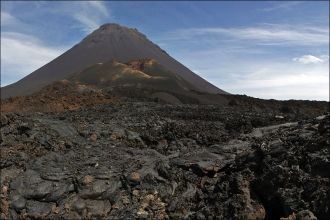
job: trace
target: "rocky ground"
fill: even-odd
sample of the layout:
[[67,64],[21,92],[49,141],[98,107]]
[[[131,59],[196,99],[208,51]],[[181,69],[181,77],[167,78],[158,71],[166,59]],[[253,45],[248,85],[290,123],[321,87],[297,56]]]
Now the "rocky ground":
[[224,107],[209,105],[173,105],[151,102],[128,101],[105,104],[54,113],[2,113],[1,118],[1,219],[180,219],[330,219],[330,145],[329,136],[330,132],[329,115],[319,117],[315,115],[299,116],[291,114],[278,114],[260,111],[254,112],[231,106]]

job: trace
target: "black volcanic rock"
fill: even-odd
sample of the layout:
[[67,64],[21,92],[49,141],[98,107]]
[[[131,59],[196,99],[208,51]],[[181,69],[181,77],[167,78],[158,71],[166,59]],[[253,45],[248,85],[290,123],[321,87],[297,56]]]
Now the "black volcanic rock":
[[[161,103],[128,100],[122,102],[77,109],[78,110],[43,114],[39,113],[1,114],[0,145],[1,197],[0,215],[2,219],[209,219],[322,219],[329,219],[329,176],[329,115],[315,118],[311,116],[305,120],[299,116],[299,123],[285,123],[268,111],[255,112],[239,107],[220,107],[209,105],[169,105]],[[262,118],[263,127],[258,127],[246,128],[246,122]],[[231,120],[235,125],[235,130],[226,126]],[[284,115],[287,121],[294,119],[289,115]]]
[[191,84],[198,90],[202,92],[213,93],[226,93],[219,89],[194,73],[174,59],[159,47],[149,40],[142,34],[135,29],[124,27],[117,24],[105,24],[93,32],[72,48],[49,63],[45,65],[19,81],[10,85],[1,88],[1,97],[5,98],[17,96],[22,96],[34,93],[50,83],[67,78],[72,74],[80,71],[93,64],[106,62],[113,59],[122,62],[127,62],[131,60],[148,58],[153,59],[172,72],[177,74]]

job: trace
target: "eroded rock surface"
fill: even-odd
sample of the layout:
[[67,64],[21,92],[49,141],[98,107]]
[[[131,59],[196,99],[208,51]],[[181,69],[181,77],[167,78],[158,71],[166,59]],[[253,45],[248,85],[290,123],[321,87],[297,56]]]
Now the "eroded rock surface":
[[[156,103],[128,102],[91,107],[57,113],[40,113],[2,114],[1,119],[1,219],[60,219],[201,219],[329,219],[330,195],[329,115],[317,118],[301,119],[296,123],[288,124],[274,114],[260,112],[234,111],[228,107],[185,105],[168,105]],[[293,122],[296,118],[288,118]]]

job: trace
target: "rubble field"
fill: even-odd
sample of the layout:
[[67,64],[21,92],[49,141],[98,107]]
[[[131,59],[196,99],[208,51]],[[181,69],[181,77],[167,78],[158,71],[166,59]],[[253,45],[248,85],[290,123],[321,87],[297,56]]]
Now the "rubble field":
[[189,104],[173,105],[154,102],[126,100],[125,102],[108,103],[59,112],[35,112],[5,113],[1,114],[1,163],[1,219],[213,219],[330,219],[330,140],[330,117],[328,113],[322,115],[312,114],[302,117],[291,114],[277,114],[266,111],[249,111],[233,106],[197,105]]

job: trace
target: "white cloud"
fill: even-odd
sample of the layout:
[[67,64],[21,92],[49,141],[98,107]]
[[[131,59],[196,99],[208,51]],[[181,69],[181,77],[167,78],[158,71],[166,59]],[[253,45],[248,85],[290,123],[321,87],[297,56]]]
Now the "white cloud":
[[[274,56],[271,54],[251,54],[243,51],[241,54],[226,52],[221,52],[221,44],[218,51],[208,54],[208,50],[203,49],[201,52],[197,50],[192,53],[187,52],[176,56],[189,68],[218,87],[232,94],[244,94],[260,98],[271,99],[281,99],[285,100],[290,99],[328,100],[329,100],[329,63],[327,61],[313,65],[303,65],[299,63],[291,61],[288,54]],[[328,55],[316,56],[321,59],[327,59]],[[201,59],[202,56],[206,59]]]
[[[219,78],[213,81],[219,81],[218,86],[226,91],[238,94],[242,94],[243,93],[252,96],[269,99],[271,98],[276,99],[299,99],[322,100],[329,100],[329,66],[325,63],[318,65],[301,66],[301,65],[293,63],[281,63],[271,62],[260,64],[256,62],[247,64],[241,63],[240,67],[252,72],[245,74],[238,74],[231,76],[226,81],[222,80],[219,72]],[[220,72],[226,71],[225,69]]]
[[80,2],[74,5],[73,5],[75,13],[72,14],[73,18],[81,24],[83,29],[86,33],[89,33],[93,31],[103,24],[102,22],[104,19],[108,19],[110,17],[110,13],[103,1],[83,1],[85,2]]
[[325,62],[329,60],[329,56],[327,55],[323,55],[319,57],[318,57],[311,55],[304,55],[300,57],[297,57],[293,58],[293,61],[298,62],[304,64],[314,64],[321,63]]
[[90,17],[85,14],[81,13],[78,13],[73,15],[74,19],[75,19],[83,25],[83,30],[88,33],[89,33],[98,28],[99,24],[99,21],[98,23],[97,19]]
[[32,36],[13,32],[5,32],[1,34],[1,86],[5,86],[18,80],[37,69],[49,62],[58,56],[65,51],[65,48],[51,48],[46,46],[38,39]]
[[109,12],[107,8],[104,4],[104,2],[100,1],[86,1],[88,2],[84,2],[87,4],[92,7],[93,7],[99,12],[103,14],[103,16],[108,16],[109,14]]
[[292,8],[297,5],[303,3],[299,1],[292,1],[290,2],[278,2],[274,3],[270,6],[266,8],[264,8],[260,11],[271,12],[269,11],[282,10],[287,10]]
[[329,55],[321,55],[320,58],[321,59],[325,62],[329,61]]
[[328,55],[320,55],[314,56],[318,59],[322,59],[322,61],[314,65],[303,65],[298,62],[292,62],[293,53],[300,50],[302,54],[309,50],[312,54],[319,53],[327,53],[326,47],[317,45],[312,47],[297,46],[290,50],[285,49],[279,50],[273,47],[256,47],[254,42],[246,41],[238,42],[230,41],[217,43],[212,47],[208,47],[208,43],[199,38],[199,44],[194,48],[185,49],[187,44],[176,46],[170,53],[189,68],[210,82],[222,89],[230,93],[237,94],[244,94],[260,98],[271,99],[298,99],[321,100],[329,100],[329,74]]
[[267,25],[252,27],[222,28],[224,27],[208,28],[200,28],[180,29],[169,33],[166,40],[179,40],[198,39],[202,36],[221,36],[226,37],[230,39],[243,40],[253,40],[260,44],[269,45],[324,45],[329,44],[329,27],[315,27],[297,26],[281,25],[267,24]]
[[[328,53],[329,39],[329,28],[321,26],[295,25],[286,25],[264,24],[263,25],[228,28],[221,27],[211,28],[194,28],[177,30],[167,34],[162,40],[161,36],[158,41],[167,43],[169,49],[169,52],[190,68],[206,79],[220,88],[234,94],[245,94],[256,97],[270,99],[302,99],[329,100],[329,55],[319,55]],[[298,51],[302,56],[296,57],[292,63],[292,59]],[[301,65],[305,62],[314,63],[314,65]]]
[[9,13],[7,12],[1,11],[1,26],[7,26],[15,24],[19,22],[18,19],[17,19]]
[[[68,47],[50,47],[36,37],[25,33],[31,33],[31,28],[28,28],[30,24],[18,19],[8,12],[1,11],[1,27],[5,27],[7,28],[6,32],[1,31],[1,86],[11,84],[46,64],[64,52],[65,52]],[[57,15],[70,17],[76,20],[82,30],[88,33],[98,28],[105,20],[110,18],[110,12],[107,8],[104,2],[98,1],[84,1],[82,2],[64,2],[59,5],[62,7],[50,8],[47,7],[42,9],[50,13],[56,13]],[[43,4],[37,4],[36,7],[43,7]]]

